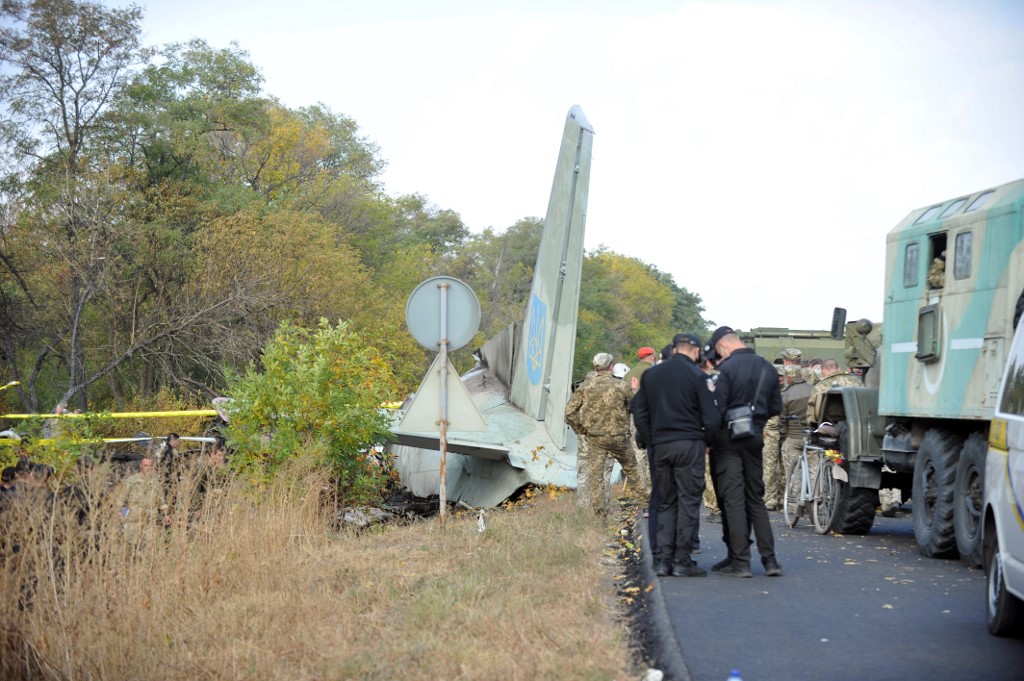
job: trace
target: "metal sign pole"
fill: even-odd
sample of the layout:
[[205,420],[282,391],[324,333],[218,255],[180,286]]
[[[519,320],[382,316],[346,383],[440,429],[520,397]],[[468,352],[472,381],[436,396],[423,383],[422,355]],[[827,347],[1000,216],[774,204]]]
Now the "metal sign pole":
[[440,421],[439,425],[440,465],[439,508],[440,523],[444,525],[446,518],[446,477],[448,402],[447,384],[448,374],[447,368],[448,364],[447,356],[448,342],[448,297],[449,283],[445,281],[438,284],[440,291],[440,353],[441,357],[440,366],[441,373],[440,380]]
[[[449,416],[448,365],[448,352],[459,349],[472,340],[479,327],[480,307],[476,296],[464,282],[450,277],[430,277],[419,284],[410,296],[406,306],[406,319],[409,330],[417,342],[432,352],[439,350],[428,376],[421,385],[422,394],[411,404],[402,420],[402,424],[417,422],[419,431],[433,433],[433,426],[438,425],[438,446],[440,457],[439,484],[439,514],[441,523],[445,523],[447,500],[447,460]],[[454,424],[455,432],[470,430],[485,431],[487,426],[460,382],[453,391]],[[434,393],[433,380],[437,376],[440,381],[438,392]],[[435,405],[429,393],[438,395],[440,404]],[[439,406],[440,420],[435,416]],[[452,381],[459,380],[457,374]],[[425,388],[429,381],[430,389]]]

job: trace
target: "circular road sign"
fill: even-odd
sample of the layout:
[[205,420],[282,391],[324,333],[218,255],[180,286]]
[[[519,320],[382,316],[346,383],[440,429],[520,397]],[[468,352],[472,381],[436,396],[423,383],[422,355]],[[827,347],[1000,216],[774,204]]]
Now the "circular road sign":
[[447,284],[447,322],[448,350],[455,350],[467,344],[475,335],[480,323],[480,305],[475,294],[467,284],[453,277],[437,276],[425,280],[419,284],[409,297],[406,308],[406,320],[408,328],[416,341],[428,349],[438,352],[444,332],[441,328],[441,299],[442,285]]

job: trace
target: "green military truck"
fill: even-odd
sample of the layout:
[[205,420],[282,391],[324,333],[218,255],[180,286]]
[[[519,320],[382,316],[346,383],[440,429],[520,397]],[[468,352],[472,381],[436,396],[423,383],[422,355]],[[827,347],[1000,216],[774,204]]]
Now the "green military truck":
[[834,339],[829,330],[792,330],[787,328],[767,327],[758,327],[745,331],[736,331],[745,344],[770,362],[774,361],[786,348],[795,347],[801,350],[803,359],[834,359],[841,364],[845,364],[843,339]]
[[[981,566],[982,557],[980,524],[987,444],[1001,376],[1016,323],[1024,307],[1024,179],[959,197],[914,210],[887,235],[883,337],[878,345],[874,365],[865,372],[865,386],[833,389],[827,396],[824,417],[838,424],[847,480],[838,483],[831,528],[843,533],[866,533],[874,522],[879,488],[897,488],[911,498],[915,538],[923,555],[938,557],[960,555],[965,565]],[[844,330],[845,313],[838,309],[832,327],[838,339]],[[873,344],[860,343],[862,353]]]

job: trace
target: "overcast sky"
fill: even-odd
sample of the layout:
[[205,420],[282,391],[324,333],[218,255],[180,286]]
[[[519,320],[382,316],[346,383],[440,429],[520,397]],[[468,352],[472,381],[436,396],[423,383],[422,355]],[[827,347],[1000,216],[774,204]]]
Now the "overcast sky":
[[885,234],[915,208],[1024,177],[1024,3],[1020,0],[697,1],[545,0],[498,1],[442,0],[150,0],[146,6],[145,40],[152,45],[201,37],[217,48],[236,40],[266,77],[265,90],[292,108],[320,102],[354,119],[388,163],[383,179],[388,194],[421,193],[441,208],[457,211],[471,230],[505,229],[523,216],[544,216],[565,114],[574,103],[582,107],[596,132],[586,232],[586,249],[605,248],[653,264],[703,299],[708,319],[740,328],[779,326],[801,329],[828,329],[833,306],[846,306],[851,317],[882,318]]

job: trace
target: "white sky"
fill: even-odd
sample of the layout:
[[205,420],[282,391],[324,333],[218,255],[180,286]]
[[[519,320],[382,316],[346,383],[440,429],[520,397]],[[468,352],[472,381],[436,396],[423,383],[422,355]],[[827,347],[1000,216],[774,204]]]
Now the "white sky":
[[1024,2],[1017,0],[924,1],[846,0],[739,1],[467,0],[145,0],[145,41],[152,45],[201,37],[217,48],[236,40],[266,76],[265,90],[293,108],[320,102],[354,119],[389,164],[383,178],[388,194],[422,193],[439,207],[457,211],[471,230],[505,229],[523,216],[544,216],[565,113],[579,103],[596,130],[585,246],[607,248],[651,263],[703,298],[707,319],[737,327],[828,328],[833,306],[847,307],[851,318],[881,319],[885,234],[913,209],[1024,177]]

